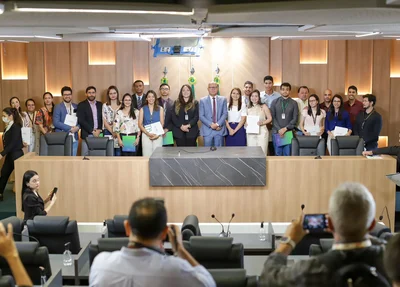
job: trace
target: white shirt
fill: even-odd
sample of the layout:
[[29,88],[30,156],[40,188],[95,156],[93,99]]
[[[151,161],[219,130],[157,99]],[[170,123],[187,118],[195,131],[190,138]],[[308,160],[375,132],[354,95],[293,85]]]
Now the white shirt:
[[210,273],[201,265],[193,267],[186,260],[176,257],[163,255],[155,251],[146,248],[132,249],[124,247],[119,251],[109,252],[103,252],[96,256],[90,271],[89,285],[93,287],[104,287],[108,286],[129,287],[135,286],[136,287],[163,287],[168,286],[181,287],[185,286],[198,287],[215,287],[216,284]]
[[241,121],[241,117],[243,116],[247,116],[247,109],[244,103],[242,102],[241,110],[239,112],[238,110],[238,106],[236,106],[232,105],[231,110],[229,110],[229,103],[227,104],[228,108],[228,122],[231,123],[238,123]]

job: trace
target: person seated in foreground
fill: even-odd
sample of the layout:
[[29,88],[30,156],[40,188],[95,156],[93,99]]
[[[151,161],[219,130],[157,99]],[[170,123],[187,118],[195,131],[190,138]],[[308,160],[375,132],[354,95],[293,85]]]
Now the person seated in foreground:
[[[124,223],[126,233],[129,235],[129,243],[127,247],[123,247],[120,251],[108,252],[103,252],[96,256],[92,265],[89,280],[90,286],[96,287],[109,286],[149,286],[153,287],[162,286],[189,286],[193,287],[200,286],[216,286],[215,282],[210,273],[191,256],[188,251],[184,248],[180,231],[178,227],[173,225],[167,226],[167,214],[164,204],[152,198],[144,198],[133,203],[128,218]],[[167,256],[163,248],[163,242],[167,237],[171,243],[175,256]]]
[[395,236],[390,239],[385,251],[384,258],[384,265],[387,273],[389,277],[393,284],[393,287],[400,287],[400,234],[396,234]]
[[363,263],[375,267],[380,274],[384,274],[383,261],[384,246],[380,245],[372,245],[368,232],[375,226],[375,220],[376,208],[374,199],[366,187],[358,183],[344,183],[337,188],[330,197],[329,206],[328,226],[334,237],[334,243],[331,250],[324,254],[305,260],[299,261],[288,267],[287,262],[287,257],[301,240],[307,232],[302,228],[302,215],[299,220],[294,220],[288,228],[277,249],[270,255],[265,263],[260,280],[260,286],[282,286],[289,287],[294,286],[298,287],[305,286],[309,287],[334,286],[335,272],[342,266],[353,263],[354,258],[362,258]]

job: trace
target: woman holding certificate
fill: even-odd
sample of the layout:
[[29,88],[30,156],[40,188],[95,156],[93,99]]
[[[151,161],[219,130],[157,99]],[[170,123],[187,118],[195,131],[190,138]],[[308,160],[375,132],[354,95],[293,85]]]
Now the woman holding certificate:
[[141,110],[140,108],[139,123],[139,127],[143,134],[142,140],[143,152],[143,156],[147,156],[150,157],[153,152],[157,147],[161,147],[163,144],[163,139],[161,136],[164,132],[163,128],[164,124],[164,111],[162,107],[158,106],[157,95],[155,91],[149,90],[145,97],[145,104]]
[[117,113],[120,109],[121,103],[119,99],[119,92],[116,86],[110,86],[107,91],[107,102],[103,104],[102,108],[102,112],[104,128],[103,132],[104,136],[112,136],[112,139],[114,139],[114,156],[121,156],[121,151],[118,139],[116,134],[113,129],[114,129],[113,124],[114,124]]
[[342,136],[347,136],[351,135],[352,131],[352,126],[350,120],[350,116],[348,112],[344,109],[343,104],[343,100],[341,96],[336,94],[332,100],[332,104],[326,117],[325,122],[325,130],[328,135],[327,142],[327,146],[329,154],[331,154],[331,139],[339,135]]
[[242,101],[241,90],[238,88],[233,88],[231,92],[229,101],[228,106],[228,118],[226,121],[226,126],[228,130],[228,134],[225,138],[225,146],[246,146],[246,132],[244,128],[244,124],[246,120],[247,110],[245,105]]
[[267,154],[268,148],[269,134],[267,126],[272,120],[271,113],[267,105],[261,105],[260,93],[258,90],[254,90],[251,94],[249,103],[247,111],[246,131],[247,135],[247,146],[260,146],[266,155]]
[[123,96],[121,106],[119,110],[117,111],[114,122],[113,131],[117,134],[118,143],[121,149],[121,156],[136,156],[136,148],[139,142],[141,133],[138,124],[139,112],[132,104],[132,96],[128,93]]
[[53,99],[53,95],[49,92],[45,92],[43,95],[44,107],[43,107],[39,110],[37,114],[35,124],[39,125],[39,129],[42,134],[50,133],[54,131],[53,118],[53,110],[54,106]]
[[302,115],[300,123],[300,128],[305,136],[320,136],[323,134],[325,127],[325,122],[326,112],[320,108],[319,102],[319,98],[316,94],[312,94],[308,100],[308,107],[304,108],[301,112]]

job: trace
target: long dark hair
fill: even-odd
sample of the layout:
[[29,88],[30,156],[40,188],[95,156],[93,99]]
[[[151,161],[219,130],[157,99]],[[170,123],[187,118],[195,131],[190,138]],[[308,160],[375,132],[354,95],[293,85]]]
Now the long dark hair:
[[130,97],[131,99],[131,104],[130,108],[129,115],[132,119],[136,119],[135,110],[133,103],[133,99],[131,95],[128,93],[126,93],[122,98],[122,100],[120,110],[123,110],[125,107],[124,103],[124,99],[127,97]]
[[[184,84],[181,88],[178,96],[178,100],[175,101],[175,111],[176,115],[178,115],[181,107],[184,107],[185,111],[186,112],[191,109],[194,105],[194,98],[192,89],[190,85],[186,84]],[[189,89],[190,93],[189,99],[187,103],[184,100],[182,91],[184,87],[186,87]]]
[[250,108],[254,106],[251,100],[251,96],[254,92],[255,93],[258,95],[258,100],[257,104],[261,105],[262,104],[261,102],[260,91],[257,89],[255,89],[255,91],[254,89],[250,95],[250,97],[248,107]]
[[114,89],[116,91],[117,95],[117,105],[120,105],[121,103],[119,99],[119,91],[116,86],[113,85],[111,86],[107,89],[107,105],[110,106],[111,106],[111,100],[109,94],[112,89]]
[[11,98],[10,98],[9,102],[11,108],[12,106],[12,101],[13,99],[17,99],[20,104],[19,109],[18,107],[18,111],[21,115],[22,111],[21,106],[21,102],[18,97],[15,97],[15,96]]
[[7,114],[8,116],[12,115],[14,123],[22,127],[22,120],[17,109],[15,108],[7,107],[3,109],[3,112]]
[[316,116],[319,116],[321,113],[321,111],[319,103],[319,97],[315,94],[313,94],[309,96],[308,103],[308,115],[312,116],[312,109],[310,105],[309,101],[311,97],[314,97],[317,103],[317,109]]
[[[231,110],[232,108],[233,102],[232,93],[235,89],[239,94],[238,105],[238,111],[240,111],[242,106],[242,97],[241,90],[238,88],[233,88],[230,93],[230,97],[229,101],[228,110]],[[252,83],[248,81],[244,84],[246,85],[246,83],[248,84]]]
[[[47,94],[51,96],[52,99],[54,98],[52,94],[53,93],[47,92],[45,92],[42,97],[43,99],[44,101],[44,99]],[[54,108],[54,102],[52,101],[52,109],[51,113],[49,110],[48,112],[51,117],[52,117]],[[46,104],[45,107],[47,110]]]
[[150,93],[152,93],[154,95],[155,99],[154,106],[154,110],[157,111],[159,110],[159,107],[157,98],[157,94],[154,90],[150,90],[146,93],[145,98],[145,105],[148,105],[148,100],[147,98]]
[[341,101],[338,113],[338,120],[342,120],[342,114],[344,110],[343,105],[343,99],[341,95],[337,94],[335,94],[332,99],[332,103],[329,109],[330,113],[329,120],[333,120],[335,115],[335,109],[333,103],[336,97],[337,98]]
[[24,174],[23,176],[22,183],[21,197],[22,205],[21,204],[23,213],[24,211],[23,198],[24,194],[27,190],[31,190],[31,189],[28,185],[28,184],[32,177],[39,174],[35,171],[31,170],[27,170]]

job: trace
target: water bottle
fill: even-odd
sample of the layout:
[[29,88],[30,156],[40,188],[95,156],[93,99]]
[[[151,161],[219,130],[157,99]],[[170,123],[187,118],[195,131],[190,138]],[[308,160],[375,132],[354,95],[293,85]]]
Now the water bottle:
[[46,282],[47,282],[47,278],[45,270],[43,267],[38,267],[40,268],[41,278],[41,286],[45,286]]
[[70,242],[69,242],[65,244],[65,250],[63,254],[63,265],[66,266],[71,266],[72,264],[72,256],[70,250],[69,251]]
[[261,224],[259,234],[259,240],[262,241],[266,241],[266,235],[264,226],[264,222],[261,222]]

